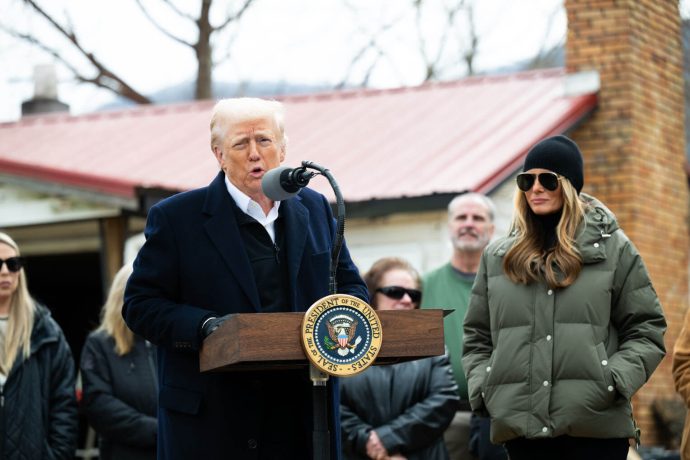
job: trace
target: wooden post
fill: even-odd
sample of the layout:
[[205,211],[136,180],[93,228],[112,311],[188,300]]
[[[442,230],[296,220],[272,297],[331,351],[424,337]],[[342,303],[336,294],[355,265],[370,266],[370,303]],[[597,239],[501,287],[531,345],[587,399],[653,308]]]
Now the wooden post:
[[101,248],[101,260],[103,283],[104,288],[102,292],[107,293],[109,286],[118,270],[122,267],[124,258],[124,248],[127,226],[127,218],[123,216],[105,218],[99,221],[100,226]]

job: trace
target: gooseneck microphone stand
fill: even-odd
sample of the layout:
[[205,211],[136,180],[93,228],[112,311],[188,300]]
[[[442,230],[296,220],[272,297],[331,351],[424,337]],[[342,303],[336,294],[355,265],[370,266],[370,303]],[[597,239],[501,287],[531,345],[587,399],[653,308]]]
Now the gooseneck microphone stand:
[[[310,378],[313,384],[312,394],[313,410],[313,455],[315,460],[330,460],[330,436],[328,428],[328,396],[327,383],[329,376],[310,364]],[[344,239],[345,217],[345,204],[338,185],[328,169],[309,161],[302,161],[302,167],[315,170],[327,178],[335,194],[337,206],[336,219],[336,232],[331,255],[329,274],[329,294],[337,294],[337,281],[336,276],[339,257]]]
[[321,166],[310,161],[302,161],[302,166],[306,168],[314,169],[327,178],[335,194],[337,207],[336,214],[336,230],[335,239],[331,254],[330,270],[329,275],[329,294],[337,294],[337,284],[336,275],[339,258],[340,253],[344,239],[345,217],[345,204],[339,187],[329,170]]

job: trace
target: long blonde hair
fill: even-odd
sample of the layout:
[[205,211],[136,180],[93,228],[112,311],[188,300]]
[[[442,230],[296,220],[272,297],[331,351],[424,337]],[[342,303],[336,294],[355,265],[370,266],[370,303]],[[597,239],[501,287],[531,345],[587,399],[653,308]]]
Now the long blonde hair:
[[134,345],[134,334],[127,326],[122,316],[122,308],[124,300],[124,292],[127,281],[133,270],[132,264],[126,264],[116,273],[109,291],[106,301],[101,310],[101,322],[97,330],[104,331],[114,339],[116,353],[121,356],[130,352]]
[[[9,373],[19,353],[25,359],[29,357],[30,353],[30,340],[33,328],[36,305],[29,293],[28,288],[25,271],[22,267],[19,272],[17,289],[12,295],[9,312],[8,323],[5,340],[4,348],[0,357],[0,370],[6,375]],[[17,244],[10,236],[5,233],[0,232],[0,243],[5,244],[15,250],[17,256],[20,256],[20,251]]]
[[516,241],[506,254],[503,261],[503,268],[510,281],[521,284],[529,284],[543,279],[550,288],[563,288],[572,284],[580,273],[583,263],[581,255],[575,245],[576,233],[585,216],[585,204],[580,198],[576,190],[564,176],[560,181],[563,199],[562,214],[556,228],[556,244],[553,250],[546,250],[542,246],[543,237],[541,228],[537,223],[528,203],[524,192],[517,190],[515,196],[515,210],[511,227],[511,234],[516,234]]

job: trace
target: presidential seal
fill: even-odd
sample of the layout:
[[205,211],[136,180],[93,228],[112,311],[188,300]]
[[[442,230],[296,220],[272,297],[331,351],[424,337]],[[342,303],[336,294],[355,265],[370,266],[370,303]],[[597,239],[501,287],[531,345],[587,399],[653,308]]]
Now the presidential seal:
[[374,309],[366,303],[354,296],[343,294],[334,294],[323,298],[314,303],[306,312],[302,324],[302,342],[305,353],[314,366],[323,372],[335,376],[351,376],[363,371],[372,364],[380,350],[382,339],[381,323]]

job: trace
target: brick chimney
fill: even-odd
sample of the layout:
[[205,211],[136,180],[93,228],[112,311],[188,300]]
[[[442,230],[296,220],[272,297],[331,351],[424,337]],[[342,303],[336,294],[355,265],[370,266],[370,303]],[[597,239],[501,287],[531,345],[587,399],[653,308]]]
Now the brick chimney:
[[685,151],[683,58],[678,2],[653,0],[565,0],[568,22],[566,65],[568,72],[596,70],[600,76],[599,108],[594,115],[571,134],[585,154],[585,191],[598,197],[615,212],[622,227],[641,252],[663,306],[669,326],[665,338],[667,356],[649,381],[633,400],[635,417],[642,430],[643,444],[660,444],[660,438],[651,413],[651,404],[656,399],[676,398],[671,373],[671,353],[688,305],[688,182],[684,171]]
[[69,105],[59,101],[57,97],[57,81],[55,69],[53,65],[37,65],[34,70],[34,97],[22,103],[22,116],[44,113],[59,112],[69,112]]

